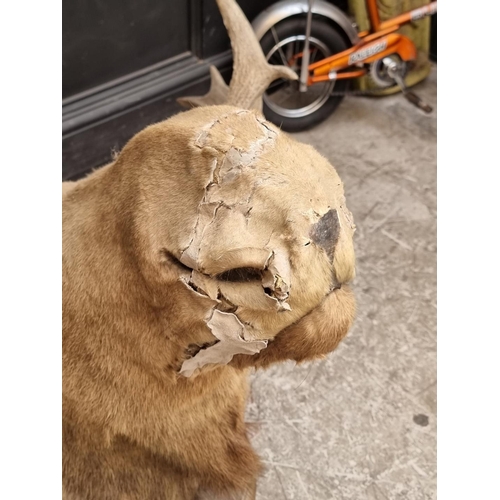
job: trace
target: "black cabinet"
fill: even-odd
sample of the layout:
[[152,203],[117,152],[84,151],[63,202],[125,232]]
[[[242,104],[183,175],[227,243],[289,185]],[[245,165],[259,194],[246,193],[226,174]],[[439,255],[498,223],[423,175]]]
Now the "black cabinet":
[[173,2],[162,0],[66,0],[63,5],[63,98],[79,93],[168,59],[190,50],[189,26],[189,3],[184,1]]

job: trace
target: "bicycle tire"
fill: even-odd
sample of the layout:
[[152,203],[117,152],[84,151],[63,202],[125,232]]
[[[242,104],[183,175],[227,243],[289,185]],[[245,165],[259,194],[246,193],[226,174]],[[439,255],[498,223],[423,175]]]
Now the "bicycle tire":
[[[344,97],[328,95],[333,90],[342,92],[348,90],[348,79],[316,84],[310,87],[305,94],[299,92],[298,81],[282,81],[273,82],[263,96],[263,111],[266,118],[289,133],[308,129],[323,121],[334,112]],[[264,35],[260,41],[264,54],[270,63],[291,65],[280,51],[286,44],[276,48],[279,44],[295,38],[295,43],[300,43],[300,37],[305,38],[306,26],[306,16],[297,16],[283,20],[276,24]],[[310,39],[312,47],[318,49],[319,59],[346,50],[349,46],[342,34],[330,24],[319,17],[313,16]],[[277,104],[272,101],[270,91],[274,86],[289,85],[289,94],[294,93],[297,99],[301,100],[306,94],[317,90],[318,86],[323,86],[321,97],[310,105],[295,109],[287,109]],[[296,70],[300,76],[300,66]]]

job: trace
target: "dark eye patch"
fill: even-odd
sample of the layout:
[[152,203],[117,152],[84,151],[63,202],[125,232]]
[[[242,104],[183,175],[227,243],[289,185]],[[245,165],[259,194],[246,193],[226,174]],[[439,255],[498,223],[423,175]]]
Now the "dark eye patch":
[[243,282],[260,281],[262,278],[262,270],[256,268],[248,267],[243,267],[241,268],[237,268],[225,271],[215,276],[218,280],[222,281],[231,282]]

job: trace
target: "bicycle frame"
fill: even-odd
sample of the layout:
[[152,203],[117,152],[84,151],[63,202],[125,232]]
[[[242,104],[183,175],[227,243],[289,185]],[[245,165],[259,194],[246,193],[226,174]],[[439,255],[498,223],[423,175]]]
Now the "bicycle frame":
[[433,14],[437,12],[437,0],[431,3],[404,13],[386,21],[380,22],[376,0],[366,0],[371,27],[371,31],[359,32],[360,42],[354,46],[342,52],[308,65],[309,76],[306,85],[312,85],[316,83],[341,79],[356,78],[364,75],[367,71],[358,65],[373,62],[393,54],[398,54],[403,61],[415,60],[417,54],[415,45],[409,38],[395,32],[402,26],[408,23],[416,21]]

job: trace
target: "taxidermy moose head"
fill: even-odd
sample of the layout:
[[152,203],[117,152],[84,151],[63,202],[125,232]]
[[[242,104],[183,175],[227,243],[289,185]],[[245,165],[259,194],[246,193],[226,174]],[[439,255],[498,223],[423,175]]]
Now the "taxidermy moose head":
[[268,66],[244,15],[233,0],[217,0],[234,49],[234,75],[228,88],[214,68],[212,90],[204,97],[183,100],[198,107],[145,129],[129,141],[115,161],[78,182],[63,184],[63,496],[67,499],[153,499],[254,498],[260,465],[246,435],[244,411],[248,369],[288,359],[300,361],[321,357],[334,349],[350,328],[354,314],[354,299],[347,285],[354,275],[353,223],[346,207],[341,180],[330,163],[311,147],[297,143],[260,115],[261,94],[274,78],[297,78],[288,68]]

